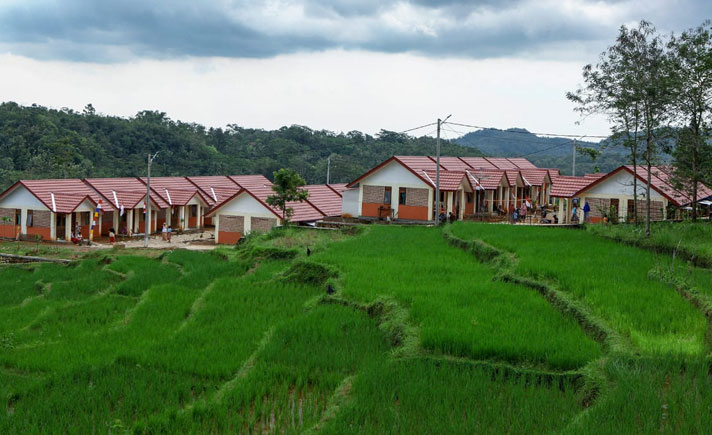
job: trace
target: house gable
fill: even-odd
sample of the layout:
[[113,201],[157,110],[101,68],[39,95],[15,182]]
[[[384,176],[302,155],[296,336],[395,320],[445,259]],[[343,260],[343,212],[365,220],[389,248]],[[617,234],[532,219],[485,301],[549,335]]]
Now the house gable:
[[396,185],[418,187],[431,187],[398,162],[394,160],[387,164],[360,180],[361,185]]
[[[583,194],[598,195],[619,195],[634,196],[633,181],[633,175],[629,172],[625,170],[621,170],[610,175],[582,192]],[[638,179],[637,185],[638,195],[644,194],[646,189],[646,183]],[[653,188],[651,188],[651,198],[663,198],[663,195]]]
[[246,192],[243,192],[237,196],[220,207],[220,208],[216,214],[233,215],[256,215],[274,217],[275,215],[272,211],[263,205],[262,203]]
[[49,210],[38,198],[22,185],[18,183],[17,187],[3,197],[0,201],[0,207],[5,208],[25,208],[37,210]]

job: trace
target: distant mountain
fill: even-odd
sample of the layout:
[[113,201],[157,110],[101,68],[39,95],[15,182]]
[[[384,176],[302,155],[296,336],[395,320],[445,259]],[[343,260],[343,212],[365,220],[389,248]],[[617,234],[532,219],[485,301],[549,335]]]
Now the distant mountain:
[[[517,157],[525,157],[539,167],[559,168],[564,174],[571,174],[573,145],[572,139],[546,137],[538,136],[524,129],[518,128],[512,128],[505,130],[493,129],[489,128],[469,133],[455,140],[460,145],[476,148],[488,156]],[[603,150],[602,154],[594,162],[590,157],[578,154],[576,158],[577,162],[576,175],[598,171],[607,172],[627,162],[627,152],[620,146],[606,145],[605,141],[600,143],[584,141],[578,141],[578,146]]]

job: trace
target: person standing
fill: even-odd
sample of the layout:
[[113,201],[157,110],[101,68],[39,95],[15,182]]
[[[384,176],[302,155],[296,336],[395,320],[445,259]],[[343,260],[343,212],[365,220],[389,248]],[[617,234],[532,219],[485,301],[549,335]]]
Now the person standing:
[[162,237],[163,241],[168,241],[168,231],[167,224],[164,222],[162,226]]
[[589,219],[590,207],[588,201],[586,201],[583,209],[584,213],[584,223],[589,223]]
[[522,201],[520,208],[520,218],[522,221],[526,221],[527,211],[527,205],[526,201]]
[[110,244],[114,244],[116,240],[116,235],[115,230],[112,226],[109,230],[109,238]]

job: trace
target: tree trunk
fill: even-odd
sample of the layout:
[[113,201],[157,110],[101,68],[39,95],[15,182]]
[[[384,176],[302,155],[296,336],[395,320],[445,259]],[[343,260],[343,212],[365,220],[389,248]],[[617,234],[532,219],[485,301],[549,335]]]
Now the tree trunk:
[[647,162],[647,174],[646,197],[646,221],[645,232],[646,238],[650,238],[650,212],[651,200],[650,196],[651,188],[651,146],[652,146],[650,137],[647,140],[646,158]]
[[692,184],[693,182],[692,191],[692,218],[693,222],[697,222],[697,199],[698,181],[699,177],[697,167],[697,163],[698,140],[699,136],[698,131],[694,131],[694,138],[692,154]]

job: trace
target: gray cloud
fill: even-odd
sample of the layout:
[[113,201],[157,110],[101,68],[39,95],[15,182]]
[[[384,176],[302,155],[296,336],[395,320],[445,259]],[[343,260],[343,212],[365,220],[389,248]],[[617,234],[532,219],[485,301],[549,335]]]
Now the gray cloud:
[[32,1],[20,1],[0,7],[0,49],[36,58],[108,62],[122,61],[137,57],[168,58],[187,56],[265,57],[304,51],[316,51],[332,49],[367,50],[391,53],[410,52],[433,56],[457,56],[479,58],[551,53],[551,46],[563,53],[602,41],[612,42],[620,24],[646,18],[656,23],[661,30],[679,30],[696,25],[712,14],[712,7],[706,0],[682,0],[670,6],[666,0],[641,1],[635,0],[573,0],[566,2],[527,0],[413,0],[409,1],[341,0],[322,2],[315,0],[275,0],[257,3],[237,0],[209,3],[184,0],[162,1],[133,0],[114,2],[96,0]]

